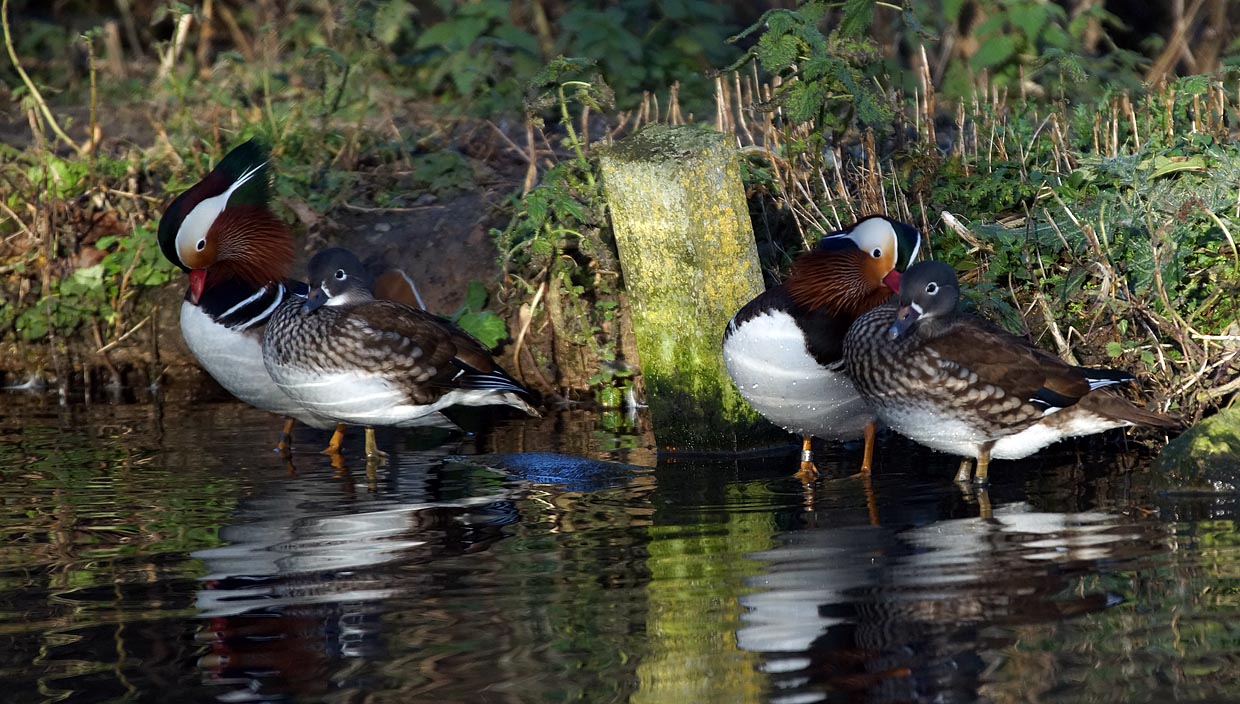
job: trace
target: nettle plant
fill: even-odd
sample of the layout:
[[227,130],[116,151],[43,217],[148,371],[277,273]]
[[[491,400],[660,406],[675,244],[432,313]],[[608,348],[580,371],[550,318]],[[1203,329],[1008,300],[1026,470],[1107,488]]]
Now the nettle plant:
[[588,60],[559,58],[532,82],[526,112],[537,127],[542,128],[541,114],[550,111],[558,117],[565,157],[545,173],[540,183],[518,202],[513,219],[503,231],[492,231],[500,251],[502,267],[523,300],[543,299],[553,333],[552,352],[563,385],[571,392],[593,391],[601,402],[610,403],[618,396],[615,390],[629,383],[630,371],[616,363],[619,336],[619,267],[608,227],[603,196],[595,162],[590,158],[586,135],[579,134],[574,124],[574,113],[585,107],[600,112],[611,108],[613,94]]

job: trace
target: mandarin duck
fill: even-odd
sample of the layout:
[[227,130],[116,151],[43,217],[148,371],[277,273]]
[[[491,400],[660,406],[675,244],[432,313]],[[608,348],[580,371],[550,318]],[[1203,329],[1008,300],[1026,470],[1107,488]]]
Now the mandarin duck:
[[965,457],[955,479],[959,482],[969,481],[971,459],[977,460],[973,482],[986,484],[990,459],[1022,459],[1060,440],[1135,425],[1174,428],[1179,424],[1169,417],[1139,408],[1106,387],[1136,380],[1125,371],[1074,366],[985,321],[957,310],[960,290],[955,271],[945,263],[928,261],[912,266],[901,279],[899,298],[861,316],[850,328],[843,344],[846,367],[862,397],[875,409],[879,419],[899,433],[929,448]]
[[[287,297],[307,292],[306,284],[289,278],[294,257],[291,231],[270,209],[269,157],[265,146],[253,139],[231,150],[206,177],[173,200],[163,212],[157,235],[164,257],[189,274],[190,284],[181,308],[180,323],[185,343],[204,370],[234,397],[257,408],[287,417],[280,448],[287,449],[294,418],[319,429],[333,427],[276,387],[263,363],[262,342],[265,327],[272,313]],[[404,273],[396,270],[384,275],[385,296],[421,302],[415,286]],[[344,426],[338,424],[326,452],[338,452]],[[446,417],[439,417],[440,425],[454,426]]]
[[536,417],[540,414],[528,403],[531,393],[496,364],[487,348],[451,322],[418,308],[373,297],[371,279],[356,256],[342,248],[331,248],[314,255],[309,264],[309,295],[288,297],[270,317],[263,340],[263,357],[268,372],[277,386],[323,422],[365,425],[367,458],[382,457],[375,444],[373,426],[422,426],[427,418],[450,406],[510,405]]
[[762,293],[739,310],[727,326],[723,340],[725,366],[743,398],[766,419],[803,438],[800,477],[809,481],[818,475],[812,453],[812,437],[841,440],[865,436],[862,473],[868,472],[872,461],[875,418],[842,370],[843,338],[850,324],[860,315],[886,301],[898,288],[900,273],[916,258],[921,236],[913,226],[873,214],[847,228],[824,236],[815,249],[798,256],[785,282]]

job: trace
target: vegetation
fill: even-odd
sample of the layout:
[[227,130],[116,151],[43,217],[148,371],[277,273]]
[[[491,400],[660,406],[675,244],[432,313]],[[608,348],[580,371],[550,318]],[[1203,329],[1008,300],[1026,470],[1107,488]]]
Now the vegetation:
[[[133,1],[115,18],[86,0],[56,4],[5,0],[7,62],[0,66],[0,92],[13,98],[0,155],[0,337],[24,354],[9,356],[28,368],[154,365],[150,342],[161,330],[157,292],[179,276],[159,255],[152,239],[161,204],[198,178],[229,146],[257,134],[274,144],[279,209],[314,245],[339,237],[348,214],[415,212],[424,200],[481,192],[503,277],[482,276],[493,296],[473,288],[459,320],[494,344],[508,339],[513,368],[542,390],[616,403],[632,382],[625,302],[591,147],[652,122],[709,122],[741,145],[764,265],[773,279],[818,235],[873,210],[889,212],[923,228],[931,253],[961,270],[974,305],[1011,328],[1084,363],[1114,364],[1138,371],[1157,401],[1190,419],[1235,400],[1240,374],[1240,279],[1237,122],[1237,12],[1222,0],[1207,0],[1187,8],[1129,8],[1119,17],[1098,0],[1059,4],[1030,0],[945,0],[933,3],[810,0],[791,8],[734,10],[724,2],[617,0],[606,5],[388,0],[335,4],[305,0],[188,4]],[[66,33],[67,17],[88,17]]]

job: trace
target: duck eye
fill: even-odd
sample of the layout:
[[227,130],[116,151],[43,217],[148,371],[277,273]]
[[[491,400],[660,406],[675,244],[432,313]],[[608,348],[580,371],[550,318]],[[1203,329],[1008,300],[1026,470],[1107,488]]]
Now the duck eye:
[[871,251],[871,256],[875,258],[879,258],[882,256],[882,252],[881,248],[876,248]]
[[347,278],[346,272],[342,269],[338,269],[334,275],[337,280],[343,280]]
[[936,295],[939,289],[938,284],[934,282],[930,282],[925,289],[927,294],[932,295]]
[[199,240],[196,244],[196,251],[200,252],[204,250],[206,245],[206,241],[205,238]]

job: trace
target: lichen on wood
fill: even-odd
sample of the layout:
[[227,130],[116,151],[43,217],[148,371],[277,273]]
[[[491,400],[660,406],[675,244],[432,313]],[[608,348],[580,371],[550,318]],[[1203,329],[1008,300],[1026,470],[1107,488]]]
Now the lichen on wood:
[[661,445],[697,449],[735,448],[757,418],[741,398],[725,372],[720,344],[725,326],[737,309],[764,289],[736,151],[724,135],[699,128],[652,125],[613,146],[600,150],[600,165],[627,291],[632,302],[634,331],[657,439]]

